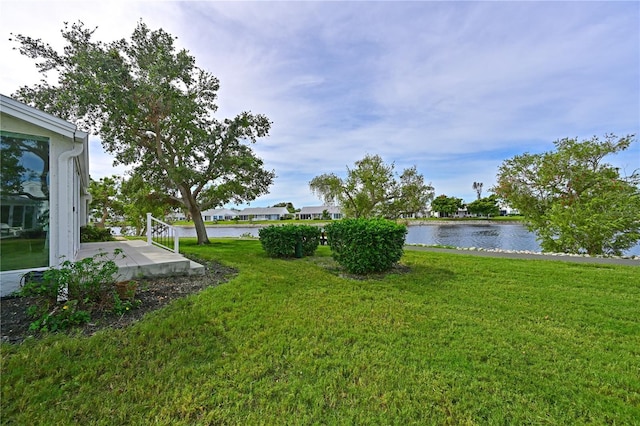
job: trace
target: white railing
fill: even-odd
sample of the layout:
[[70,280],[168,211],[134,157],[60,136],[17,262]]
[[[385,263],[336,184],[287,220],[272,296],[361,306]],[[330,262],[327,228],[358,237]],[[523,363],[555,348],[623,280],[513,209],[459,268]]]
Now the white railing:
[[179,239],[176,233],[175,227],[151,216],[151,213],[147,213],[147,245],[154,245],[178,253],[179,251]]

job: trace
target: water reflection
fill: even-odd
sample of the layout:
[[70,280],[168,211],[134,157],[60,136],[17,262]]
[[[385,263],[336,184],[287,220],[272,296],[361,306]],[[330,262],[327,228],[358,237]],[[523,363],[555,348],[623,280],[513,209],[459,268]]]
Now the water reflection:
[[2,131],[0,135],[0,241],[2,256],[0,260],[0,271],[46,266],[49,262],[48,257],[49,191],[50,180],[49,171],[49,138]]
[[[409,226],[406,240],[406,244],[440,245],[458,247],[492,249],[539,252],[541,249],[534,234],[530,232],[523,225],[516,223],[511,224],[501,223],[497,224],[434,224]],[[218,226],[214,227],[206,227],[209,238],[224,237],[234,237],[247,236],[258,237],[259,227],[228,226]],[[196,237],[194,227],[178,227],[178,237]],[[640,244],[625,252],[628,255],[640,255]]]
[[536,241],[535,235],[531,233],[523,226],[519,224],[458,224],[454,225],[440,224],[409,226],[406,241],[409,244],[441,245],[459,247],[472,247],[488,249],[519,250],[540,251],[540,247]]

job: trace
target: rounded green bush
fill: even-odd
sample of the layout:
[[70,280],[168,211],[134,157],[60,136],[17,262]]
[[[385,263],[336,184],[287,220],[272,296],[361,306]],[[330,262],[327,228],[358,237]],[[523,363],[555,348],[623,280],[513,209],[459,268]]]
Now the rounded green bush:
[[406,226],[384,219],[344,219],[337,222],[333,222],[325,227],[328,242],[334,259],[351,273],[358,274],[387,271],[401,259],[407,230]]
[[320,228],[306,225],[271,225],[259,230],[259,238],[262,246],[269,256],[283,258],[296,257],[296,246],[301,242],[301,256],[312,256],[320,243]]

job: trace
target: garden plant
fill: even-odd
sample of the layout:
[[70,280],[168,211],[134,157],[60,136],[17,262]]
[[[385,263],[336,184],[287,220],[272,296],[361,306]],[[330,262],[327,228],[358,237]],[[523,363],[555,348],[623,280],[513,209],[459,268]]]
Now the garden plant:
[[285,225],[273,225],[259,229],[259,238],[262,246],[269,256],[285,258],[308,256],[313,255],[320,243],[321,231],[318,227],[306,225],[296,225],[289,224]]
[[121,300],[115,290],[115,284],[117,280],[118,268],[114,260],[119,256],[124,256],[121,250],[116,249],[111,256],[104,252],[99,253],[91,257],[76,261],[65,260],[58,267],[51,267],[43,272],[30,272],[24,275],[23,282],[19,295],[25,297],[30,297],[33,302],[28,309],[28,315],[34,319],[30,327],[35,331],[53,331],[64,330],[75,325],[83,324],[91,320],[90,311],[96,307],[111,307],[120,313],[124,313],[136,305],[136,300]]
[[407,232],[406,226],[384,219],[344,219],[329,224],[325,228],[328,242],[335,260],[349,272],[356,274],[364,274],[387,271],[402,258],[405,237]]

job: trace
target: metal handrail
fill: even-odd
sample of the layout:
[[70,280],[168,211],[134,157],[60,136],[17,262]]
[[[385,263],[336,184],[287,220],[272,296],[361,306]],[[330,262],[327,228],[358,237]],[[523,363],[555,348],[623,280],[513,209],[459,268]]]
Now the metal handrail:
[[[147,213],[147,245],[154,245],[179,254],[179,239],[176,233],[176,228],[173,226],[153,217],[151,213]],[[174,248],[170,248],[172,244]]]

